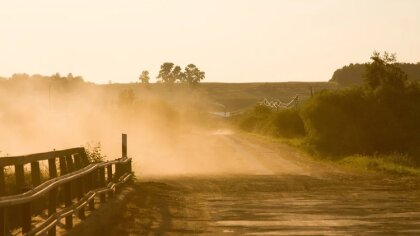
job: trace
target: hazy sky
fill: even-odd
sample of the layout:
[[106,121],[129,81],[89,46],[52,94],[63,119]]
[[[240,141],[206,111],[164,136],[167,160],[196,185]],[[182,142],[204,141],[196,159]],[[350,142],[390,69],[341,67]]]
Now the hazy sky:
[[208,81],[244,82],[255,81],[327,81],[335,69],[351,62],[366,62],[373,50],[396,52],[400,61],[411,62],[420,62],[420,0],[414,0],[255,0],[119,0],[42,0],[12,1],[0,0],[0,75],[9,76],[14,73],[66,74],[71,72],[97,83],[136,81],[141,70],[150,70],[153,81],[162,62],[170,61],[183,66],[193,63],[206,72]]

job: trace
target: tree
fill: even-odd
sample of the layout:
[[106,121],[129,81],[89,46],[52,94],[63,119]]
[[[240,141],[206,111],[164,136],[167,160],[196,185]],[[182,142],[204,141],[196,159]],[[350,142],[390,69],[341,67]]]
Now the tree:
[[174,63],[168,62],[166,62],[161,65],[161,68],[157,77],[158,81],[161,82],[166,83],[170,85],[174,84],[175,82],[180,81],[182,80],[183,74],[180,66],[175,66]]
[[170,62],[166,62],[162,64],[158,75],[156,78],[158,79],[158,82],[169,83],[170,83],[170,77],[172,69],[174,65],[175,64]]
[[144,70],[139,77],[139,79],[141,82],[141,83],[145,84],[149,84],[150,77],[149,76],[149,72],[146,70]]
[[374,61],[366,65],[365,81],[370,88],[375,89],[379,87],[391,87],[397,89],[402,89],[406,86],[407,76],[405,72],[401,70],[397,63],[395,54],[391,54],[385,51],[382,56],[380,53],[375,51],[371,57],[371,59]]
[[123,106],[132,105],[134,102],[136,98],[134,91],[130,88],[128,89],[126,89],[121,92],[120,93],[118,99],[119,104]]
[[182,71],[181,67],[179,66],[175,66],[173,70],[172,69],[171,77],[172,81],[177,82],[177,81],[180,82],[183,80],[184,74]]
[[194,64],[189,64],[186,68],[185,66],[185,71],[182,80],[190,86],[196,86],[199,82],[205,78],[205,72],[200,71]]

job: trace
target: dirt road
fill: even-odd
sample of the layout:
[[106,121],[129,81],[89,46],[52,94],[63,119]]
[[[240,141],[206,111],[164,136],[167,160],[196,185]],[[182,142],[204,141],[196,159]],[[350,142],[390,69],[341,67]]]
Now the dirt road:
[[[188,145],[180,148],[185,154],[195,159],[184,165],[198,168],[197,163],[205,166],[203,173],[189,172],[181,173],[169,172],[173,175],[148,176],[144,173],[139,178],[136,188],[137,193],[129,203],[118,224],[110,234],[115,235],[371,235],[420,234],[420,185],[416,179],[392,177],[386,178],[376,175],[362,176],[344,172],[336,168],[312,161],[303,154],[291,148],[250,137],[226,132],[217,132],[205,136],[209,145],[195,147],[206,153],[206,159],[199,159]],[[202,134],[191,134],[198,136]]]

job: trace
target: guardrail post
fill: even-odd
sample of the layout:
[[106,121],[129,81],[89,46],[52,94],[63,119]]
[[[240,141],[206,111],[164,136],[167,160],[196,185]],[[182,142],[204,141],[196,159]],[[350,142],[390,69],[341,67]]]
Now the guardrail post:
[[[48,216],[51,216],[56,213],[57,199],[57,188],[53,188],[49,193],[49,197],[48,212]],[[56,234],[56,225],[55,225],[51,227],[48,232],[48,236],[55,236]]]
[[[78,196],[78,200],[81,200],[83,198],[84,192],[84,188],[83,184],[84,182],[82,177],[81,179],[76,181],[78,189],[77,194]],[[78,214],[79,218],[83,220],[84,218],[85,220],[85,208],[84,206],[79,209]]]
[[63,155],[62,157],[59,157],[60,174],[60,176],[64,175],[68,173],[67,162],[66,164],[66,159]]
[[127,156],[127,134],[124,134],[123,132],[122,137],[122,158],[126,158]]
[[4,167],[0,167],[0,196],[3,196],[5,193],[5,174]]
[[112,181],[113,176],[112,169],[112,164],[109,164],[107,167],[107,181],[108,183]]
[[[54,156],[50,158],[49,157],[48,161],[49,179],[52,179],[57,177],[57,176],[56,157]],[[52,200],[51,195],[50,196],[50,201],[51,201],[49,205],[49,214],[54,214],[56,210],[56,201],[57,199]],[[55,235],[55,226],[54,228],[53,226],[54,230],[52,230],[51,235]],[[54,209],[52,209],[52,203],[54,203]],[[55,197],[57,196],[55,195],[54,195]],[[56,189],[55,191],[57,191]]]
[[67,164],[67,168],[68,172],[73,172],[74,170],[74,164],[73,159],[71,155],[69,155],[65,157]]
[[[67,159],[63,156],[59,157],[59,162],[60,176],[62,176],[68,173],[67,165],[66,160]],[[64,188],[64,189],[61,190],[59,194],[60,202],[65,202],[67,192],[65,191],[69,191]]]
[[[112,170],[112,164],[109,164],[107,167],[107,183],[112,182],[113,175]],[[114,197],[113,196],[113,191],[109,191],[108,196],[110,198]]]
[[116,181],[116,183],[121,175],[121,165],[118,161],[115,165],[115,173],[114,178]]
[[51,157],[53,158],[49,158],[48,161],[49,171],[49,175],[50,179],[56,178],[57,176],[56,159],[55,157]]
[[[68,182],[64,184],[64,197],[65,207],[71,207],[72,205],[72,197],[71,186],[71,182]],[[71,213],[70,215],[66,216],[65,219],[65,224],[67,229],[71,229],[73,226],[73,217]]]
[[24,172],[24,168],[23,164],[17,164],[19,165],[15,165],[15,174],[16,182],[17,192],[19,193],[23,192],[25,185]]
[[41,180],[40,167],[39,162],[35,161],[37,162],[31,162],[31,178],[33,187],[34,187],[38,186],[41,182]]
[[[89,174],[89,184],[90,182],[89,190],[95,189],[97,187],[97,183],[98,173],[96,170]],[[93,211],[95,208],[95,202],[93,197],[89,202],[89,210]]]
[[[105,167],[101,167],[99,170],[99,183],[100,187],[105,187]],[[100,200],[102,203],[105,202],[105,193],[101,193],[100,196]]]
[[82,166],[84,167],[90,164],[89,163],[87,156],[85,152],[80,152],[82,153],[79,153]]
[[127,167],[128,171],[127,169],[128,173],[132,173],[132,161],[130,158],[128,161]]
[[[6,227],[6,209],[4,208],[0,208],[0,236],[5,236],[7,232]],[[4,167],[0,167],[0,196],[3,196],[5,193],[5,178]]]
[[5,218],[5,212],[6,214],[5,208],[0,208],[0,236],[5,236],[6,234],[6,227],[5,220],[6,216]]
[[[31,229],[31,203],[26,203],[21,205],[22,223],[22,232],[25,233],[29,232]],[[25,183],[24,168],[23,164],[19,164],[15,165],[15,173],[17,190],[20,194],[21,193],[25,191]]]
[[29,201],[28,203],[22,204],[22,232],[24,233],[28,233],[31,229],[31,204]]
[[79,154],[75,154],[73,155],[74,161],[75,170],[78,170],[82,168],[82,163],[81,156]]

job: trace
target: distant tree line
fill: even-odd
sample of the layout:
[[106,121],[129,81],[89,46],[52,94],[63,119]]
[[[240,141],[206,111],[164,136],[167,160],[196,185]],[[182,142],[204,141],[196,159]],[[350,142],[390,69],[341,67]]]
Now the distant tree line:
[[[365,63],[361,64],[350,64],[338,69],[334,72],[330,82],[335,82],[340,85],[343,86],[361,85],[365,76],[365,68],[370,63]],[[408,80],[420,81],[420,62],[416,64],[410,63],[398,63],[396,64],[405,74],[406,72]]]
[[76,89],[79,85],[86,84],[82,76],[76,76],[71,73],[63,76],[58,73],[51,75],[43,75],[37,74],[31,75],[24,73],[16,73],[9,77],[0,77],[0,85],[4,88],[10,88],[14,87],[22,89],[28,87],[24,85],[30,85],[34,87],[32,88],[38,89],[42,87],[47,88],[53,86],[55,90],[66,91],[70,89]]
[[0,81],[3,81],[8,80],[12,82],[34,81],[44,81],[65,82],[70,82],[68,83],[77,82],[84,82],[84,80],[82,76],[75,76],[71,73],[69,73],[65,76],[60,75],[60,73],[56,73],[52,75],[48,76],[49,75],[43,75],[37,74],[31,75],[24,73],[16,73],[9,77],[10,78],[4,77],[0,77]]
[[[198,85],[205,77],[205,72],[201,71],[196,65],[192,64],[187,65],[184,70],[179,66],[171,62],[166,62],[161,65],[159,73],[156,78],[157,78],[158,83],[163,83],[171,86],[176,83],[181,83],[186,84],[190,87],[194,87]],[[146,70],[141,73],[139,77],[140,83],[148,84],[150,80],[149,72]]]

